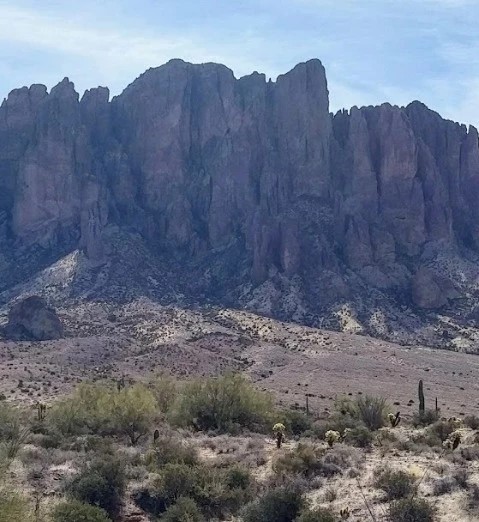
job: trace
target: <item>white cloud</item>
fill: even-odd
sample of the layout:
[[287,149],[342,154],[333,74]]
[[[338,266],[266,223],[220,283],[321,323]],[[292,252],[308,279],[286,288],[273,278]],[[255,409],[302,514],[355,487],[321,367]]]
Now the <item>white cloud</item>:
[[[207,38],[203,39],[193,34],[189,37],[179,36],[177,32],[170,34],[141,36],[124,28],[101,27],[64,17],[42,14],[30,9],[23,9],[0,4],[0,42],[27,47],[32,49],[61,54],[69,59],[72,79],[81,85],[82,89],[98,84],[98,80],[113,86],[114,93],[122,88],[138,74],[149,68],[163,64],[172,58],[180,58],[197,63],[216,61],[230,65],[234,63],[236,71],[240,75],[252,72],[257,66],[253,56],[248,57],[248,49],[255,49],[262,45],[261,39],[251,36],[244,39],[241,55],[236,48]],[[266,72],[272,75],[276,73],[274,68]],[[75,70],[80,78],[79,83],[75,77]]]

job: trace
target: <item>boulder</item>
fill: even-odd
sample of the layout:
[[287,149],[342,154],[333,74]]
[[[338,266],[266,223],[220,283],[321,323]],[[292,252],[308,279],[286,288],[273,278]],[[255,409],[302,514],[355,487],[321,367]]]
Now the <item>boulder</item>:
[[31,296],[13,305],[9,313],[8,322],[5,331],[7,338],[14,340],[35,340],[40,341],[58,339],[62,337],[64,333],[62,323],[53,308],[49,307],[44,299],[38,296]]

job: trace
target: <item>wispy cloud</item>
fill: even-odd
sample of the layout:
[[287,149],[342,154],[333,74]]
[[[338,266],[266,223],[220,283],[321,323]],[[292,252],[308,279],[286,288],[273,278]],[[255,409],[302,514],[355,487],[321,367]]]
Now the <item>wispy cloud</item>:
[[113,0],[72,2],[64,0],[0,0],[0,93],[5,94],[12,88],[38,80],[50,86],[68,75],[80,90],[100,84],[107,85],[117,93],[147,68],[160,65],[175,56],[194,62],[217,61],[231,67],[238,77],[256,70],[274,78],[305,59],[320,57],[328,73],[332,110],[353,105],[377,104],[386,101],[401,105],[413,99],[420,99],[449,118],[479,123],[478,85],[479,81],[479,41],[475,20],[479,18],[479,2],[475,0],[245,0],[235,3],[216,0]]

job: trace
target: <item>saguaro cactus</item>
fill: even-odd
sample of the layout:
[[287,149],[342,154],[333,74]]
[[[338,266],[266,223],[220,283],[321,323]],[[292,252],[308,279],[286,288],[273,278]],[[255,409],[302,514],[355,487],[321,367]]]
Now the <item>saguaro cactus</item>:
[[37,403],[36,405],[37,411],[37,417],[38,421],[42,421],[45,420],[46,414],[46,405],[41,403]]
[[423,416],[425,411],[425,402],[423,385],[423,381],[421,380],[420,379],[418,388],[419,404],[419,412],[420,416]]

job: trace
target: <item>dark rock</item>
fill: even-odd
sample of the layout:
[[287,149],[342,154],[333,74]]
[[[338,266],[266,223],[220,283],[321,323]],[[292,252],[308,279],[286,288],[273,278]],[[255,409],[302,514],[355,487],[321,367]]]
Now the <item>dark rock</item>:
[[8,323],[5,329],[5,333],[7,338],[15,340],[36,340],[40,341],[58,339],[63,336],[63,326],[54,309],[48,307],[46,301],[40,297],[36,296],[31,296],[14,305],[11,309],[8,316]]

